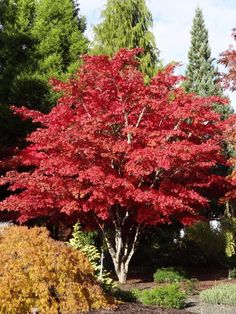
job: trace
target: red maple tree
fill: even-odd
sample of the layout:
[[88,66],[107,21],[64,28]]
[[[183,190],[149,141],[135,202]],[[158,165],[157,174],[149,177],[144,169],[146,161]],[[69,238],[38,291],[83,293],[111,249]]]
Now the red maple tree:
[[[220,55],[220,58],[219,63],[220,63],[226,67],[228,71],[227,72],[222,74],[224,87],[231,89],[233,91],[235,91],[236,89],[236,50],[235,50],[232,45],[231,47]],[[233,32],[232,37],[233,35],[235,42],[236,40],[236,29],[234,29]]]
[[225,103],[223,99],[216,97],[200,97],[193,94],[188,94],[178,85],[182,78],[173,74],[174,66],[169,66],[157,74],[148,85],[144,83],[144,79],[138,68],[138,64],[135,57],[141,50],[137,49],[131,51],[122,50],[111,59],[105,56],[86,56],[77,76],[67,82],[53,81],[55,90],[63,93],[57,104],[48,115],[23,108],[19,109],[15,108],[15,112],[26,119],[30,118],[43,126],[28,136],[29,146],[22,151],[19,156],[22,166],[28,167],[28,171],[10,171],[1,180],[1,184],[9,184],[9,190],[15,193],[0,203],[0,210],[19,211],[19,221],[24,222],[35,217],[46,217],[50,219],[58,219],[65,216],[73,222],[78,219],[93,227],[97,226],[103,233],[120,282],[125,282],[130,260],[136,247],[141,229],[147,225],[170,223],[174,219],[186,225],[198,220],[202,210],[207,208],[209,202],[205,196],[208,189],[223,189],[226,185],[224,178],[213,173],[212,168],[219,164],[224,164],[224,156],[221,152],[222,130],[220,116],[212,110],[212,103]]
[[229,182],[231,187],[230,189],[222,199],[222,202],[232,201],[236,202],[236,154],[235,156],[236,148],[236,116],[234,113],[228,120],[227,126],[226,126],[224,135],[227,142],[230,146],[232,151],[233,151],[233,156],[229,159],[228,164],[232,167],[232,171],[230,175],[226,178]]
[[[233,157],[229,159],[229,164],[233,169],[232,173],[228,176],[228,180],[231,185],[231,189],[227,193],[223,199],[223,202],[231,200],[236,201],[236,159],[235,155],[236,149],[236,115],[234,114],[229,119],[225,126],[225,136],[226,140],[231,146],[231,150],[234,151]],[[236,92],[236,50],[231,46],[229,49],[222,53],[219,62],[225,66],[228,72],[222,74],[223,78],[223,83],[225,87],[230,89],[232,92]],[[236,29],[234,29],[232,35],[236,42]]]

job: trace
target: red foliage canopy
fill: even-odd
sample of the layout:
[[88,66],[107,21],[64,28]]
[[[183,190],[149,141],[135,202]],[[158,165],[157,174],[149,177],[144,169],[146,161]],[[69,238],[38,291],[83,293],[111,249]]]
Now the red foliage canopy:
[[[223,74],[223,82],[225,87],[231,89],[231,91],[236,91],[236,50],[232,47],[221,54],[220,63],[224,65],[227,68],[228,72]],[[230,117],[226,126],[225,136],[227,141],[232,145],[232,149],[236,152],[236,118],[235,114]],[[233,168],[232,174],[228,178],[228,179],[232,186],[231,190],[227,193],[223,201],[230,200],[236,200],[236,158],[234,155],[229,161],[229,162]],[[236,29],[234,29],[232,34],[236,42]]]
[[227,201],[232,200],[236,201],[236,154],[235,156],[236,148],[236,115],[234,114],[235,115],[231,115],[227,122],[228,123],[224,126],[225,128],[225,133],[224,131],[225,138],[227,142],[230,146],[233,152],[234,152],[233,157],[231,157],[228,161],[229,164],[232,168],[232,172],[227,178],[228,182],[229,182],[231,187],[230,189],[222,199],[222,203],[223,203]]
[[[223,74],[223,82],[225,87],[228,88],[229,88],[233,91],[235,91],[236,89],[236,50],[231,46],[230,48],[221,54],[221,57],[219,62],[222,64],[227,68],[228,72]],[[236,29],[234,29],[233,32],[233,36],[236,41]]]
[[136,49],[131,51],[121,50],[112,60],[104,56],[84,56],[84,63],[77,76],[67,82],[53,81],[54,89],[63,93],[57,104],[48,115],[24,108],[20,109],[15,108],[15,112],[25,118],[30,118],[35,122],[39,122],[43,125],[28,137],[29,146],[21,152],[19,157],[22,165],[31,167],[31,171],[25,172],[10,171],[1,180],[1,184],[9,184],[9,190],[17,192],[0,203],[0,209],[20,212],[19,220],[23,222],[32,218],[45,216],[52,219],[58,218],[62,215],[88,220],[92,223],[93,219],[109,223],[114,214],[114,207],[118,208],[121,213],[127,211],[134,221],[145,224],[153,224],[169,222],[173,219],[178,219],[181,223],[187,224],[198,218],[200,210],[207,207],[206,190],[210,188],[223,190],[226,185],[224,178],[212,173],[212,167],[225,162],[221,151],[222,129],[219,115],[210,109],[213,102],[224,103],[223,99],[216,97],[201,97],[185,93],[178,85],[181,78],[173,74],[174,67],[169,66],[158,74],[149,84],[145,85],[143,75],[139,72],[135,56],[140,50]]

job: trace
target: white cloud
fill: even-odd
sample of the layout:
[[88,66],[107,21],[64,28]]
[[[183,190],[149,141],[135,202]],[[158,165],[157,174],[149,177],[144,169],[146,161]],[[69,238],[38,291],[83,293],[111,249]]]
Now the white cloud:
[[[154,19],[153,32],[155,36],[158,49],[160,50],[162,60],[166,63],[174,60],[186,64],[187,60],[187,54],[190,43],[190,32],[196,7],[199,6],[203,11],[206,26],[209,32],[209,40],[212,53],[212,57],[218,59],[220,53],[228,48],[233,42],[231,35],[231,31],[236,25],[236,0],[170,0],[146,0],[147,5],[151,11]],[[99,21],[101,11],[106,4],[106,0],[79,0],[81,13],[86,16],[88,25],[87,35],[92,39],[92,25],[96,25]],[[230,96],[236,110],[236,96],[231,93]]]

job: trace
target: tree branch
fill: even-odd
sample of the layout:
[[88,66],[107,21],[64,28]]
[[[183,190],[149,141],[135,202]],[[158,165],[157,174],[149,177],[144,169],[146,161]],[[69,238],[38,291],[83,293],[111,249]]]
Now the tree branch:
[[136,124],[136,127],[138,127],[141,121],[143,116],[146,109],[146,105],[145,108],[144,106],[139,116],[138,120]]

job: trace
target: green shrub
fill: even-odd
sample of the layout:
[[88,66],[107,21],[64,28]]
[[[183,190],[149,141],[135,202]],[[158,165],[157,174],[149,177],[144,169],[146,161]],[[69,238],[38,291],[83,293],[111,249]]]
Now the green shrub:
[[44,228],[30,228],[13,226],[4,228],[4,231],[0,233],[0,313],[19,314],[31,313],[32,308],[37,308],[41,314],[74,313],[81,311],[87,311],[92,308],[109,308],[111,304],[111,300],[104,294],[103,290],[93,275],[93,269],[84,254],[77,250],[70,248],[63,243],[49,238],[49,232]]
[[186,277],[186,273],[183,270],[174,268],[172,267],[168,267],[166,268],[161,268],[156,271],[153,276],[154,277],[154,281],[160,283],[170,283],[179,282],[183,281]]
[[235,267],[229,270],[229,276],[231,279],[235,279],[236,277],[236,268]]
[[179,285],[175,284],[172,284],[168,285],[151,289],[143,290],[133,290],[134,295],[136,296],[137,300],[146,305],[154,305],[161,306],[167,308],[173,308],[180,309],[184,307],[186,298],[186,294],[180,289]]
[[219,286],[209,289],[205,290],[200,293],[200,299],[205,302],[213,304],[219,304],[236,305],[236,285],[219,285]]
[[101,267],[101,254],[95,245],[94,237],[94,233],[87,232],[87,233],[83,232],[81,229],[80,225],[78,223],[74,225],[74,229],[72,234],[72,238],[70,239],[68,244],[75,249],[77,249],[84,253],[86,257],[87,257],[93,268],[95,277],[102,282],[103,288],[107,291],[109,291],[116,287],[115,283],[114,282],[110,277],[110,273],[103,268],[102,270]]

